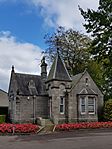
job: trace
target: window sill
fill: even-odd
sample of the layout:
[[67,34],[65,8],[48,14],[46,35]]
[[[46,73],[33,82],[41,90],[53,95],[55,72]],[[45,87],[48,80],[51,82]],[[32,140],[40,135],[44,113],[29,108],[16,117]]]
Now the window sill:
[[95,115],[95,113],[87,113],[90,115]]
[[85,115],[87,113],[81,113],[81,115]]
[[64,115],[66,113],[61,113],[59,114]]

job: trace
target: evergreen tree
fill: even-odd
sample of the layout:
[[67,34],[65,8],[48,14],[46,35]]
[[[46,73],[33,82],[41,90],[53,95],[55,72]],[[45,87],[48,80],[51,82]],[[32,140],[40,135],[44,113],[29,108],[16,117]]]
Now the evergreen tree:
[[93,38],[91,46],[91,51],[90,51],[93,57],[101,63],[102,63],[105,69],[105,78],[104,78],[106,82],[105,87],[104,85],[105,90],[105,94],[110,98],[112,97],[112,0],[100,0],[99,2],[99,6],[97,11],[92,10],[88,9],[89,10],[85,11],[81,8],[79,6],[80,11],[86,22],[84,25],[84,26],[89,34],[90,33]]

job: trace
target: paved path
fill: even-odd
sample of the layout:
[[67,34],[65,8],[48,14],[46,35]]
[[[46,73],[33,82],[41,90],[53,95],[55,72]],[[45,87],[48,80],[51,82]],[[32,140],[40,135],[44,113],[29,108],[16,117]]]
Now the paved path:
[[0,136],[0,149],[103,149],[107,148],[108,149],[112,149],[112,130],[110,131],[100,131],[102,132],[96,131],[78,131],[63,133],[65,132],[60,133],[43,135],[17,136]]

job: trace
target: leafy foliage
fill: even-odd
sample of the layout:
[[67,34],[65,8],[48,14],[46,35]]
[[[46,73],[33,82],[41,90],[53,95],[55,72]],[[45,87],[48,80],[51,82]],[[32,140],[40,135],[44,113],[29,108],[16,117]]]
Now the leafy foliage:
[[88,63],[88,71],[91,76],[99,88],[100,88],[103,93],[105,93],[105,85],[106,81],[104,79],[105,76],[104,69],[101,63],[98,63],[98,62],[94,60],[90,60]]
[[107,120],[112,121],[112,99],[111,99],[107,101],[106,100],[104,107],[104,116],[105,120]]
[[59,51],[65,63],[68,70],[71,75],[74,75],[78,73],[83,72],[86,67],[88,71],[97,84],[102,90],[105,83],[103,77],[104,79],[104,71],[101,63],[99,63],[92,58],[89,47],[90,47],[91,41],[91,40],[89,37],[71,29],[66,30],[62,27],[59,27],[55,33],[51,35],[47,34],[45,37],[46,44],[48,44],[48,48],[45,50],[45,54],[47,55],[49,60],[52,61],[58,48]]
[[87,24],[84,25],[88,33],[90,33],[91,32],[94,39],[92,43],[92,51],[91,51],[98,59],[107,58],[108,58],[109,55],[109,60],[112,60],[112,0],[100,0],[98,10],[96,11],[88,9],[87,12],[85,12],[80,8],[81,13],[87,23]]
[[48,54],[48,58],[52,61],[53,57],[54,58],[56,51],[57,53],[57,47],[65,63],[67,68],[72,75],[76,74],[77,73],[82,72],[85,68],[88,61],[90,57],[88,50],[89,45],[91,40],[90,39],[90,38],[82,34],[81,34],[77,31],[75,31],[72,29],[65,30],[63,27],[59,27],[56,32],[57,33],[51,34],[53,35],[48,35],[48,34],[45,36],[46,44],[48,44],[48,49],[46,49],[45,53]]
[[92,33],[91,34],[93,38],[90,49],[91,49],[91,53],[94,57],[97,60],[101,63],[103,64],[105,71],[105,77],[106,83],[104,87],[105,87],[105,93],[108,98],[111,97],[112,97],[112,74],[111,76],[112,72],[112,0],[100,0],[99,2],[99,6],[97,11],[92,10],[88,9],[89,10],[85,11],[81,8],[79,6],[80,11],[86,22],[84,25],[88,33]]
[[0,115],[0,123],[4,123],[5,121],[5,117],[7,116],[3,115]]

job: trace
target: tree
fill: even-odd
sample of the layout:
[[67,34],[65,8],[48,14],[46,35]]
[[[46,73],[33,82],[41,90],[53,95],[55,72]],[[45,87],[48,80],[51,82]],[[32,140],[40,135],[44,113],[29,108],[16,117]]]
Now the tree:
[[88,9],[89,10],[85,11],[81,8],[79,6],[80,11],[86,22],[84,25],[84,26],[89,34],[90,32],[93,39],[90,47],[91,51],[90,51],[94,58],[100,62],[101,63],[102,63],[105,69],[105,79],[106,81],[105,88],[106,86],[105,91],[108,97],[112,97],[112,61],[112,0],[100,0],[99,2],[99,6],[97,11],[92,10]]
[[94,40],[92,42],[92,54],[94,54],[99,60],[103,60],[105,58],[109,58],[110,61],[112,61],[112,0],[100,0],[99,2],[99,6],[97,11],[92,10],[88,9],[87,12],[83,11],[83,9],[79,8],[81,12],[82,15],[87,23],[85,24],[84,25],[88,33],[92,33],[93,38]]
[[105,92],[105,83],[104,76],[105,78],[104,74],[105,76],[104,69],[101,63],[98,63],[98,62],[94,60],[90,60],[88,64],[88,71],[91,76],[97,85],[101,90],[104,94]]
[[[82,72],[85,68],[90,58],[90,56],[88,48],[91,41],[90,38],[85,35],[82,34],[77,31],[75,31],[72,29],[65,30],[63,27],[59,27],[56,32],[51,35],[48,35],[48,34],[45,36],[46,44],[48,44],[48,48],[45,51],[45,52],[50,60],[52,60],[53,59],[57,49],[58,48],[61,55],[65,63],[67,68],[72,75],[76,74],[77,73]],[[57,42],[58,39],[58,44]]]
[[108,121],[112,121],[112,99],[109,99],[109,100],[105,102],[104,109],[104,119]]
[[[65,30],[63,27],[59,27],[56,32],[51,35],[47,34],[45,37],[46,44],[48,44],[48,48],[45,51],[46,56],[47,54],[48,59],[52,61],[54,58],[57,48],[58,48],[62,58],[63,58],[64,61],[68,70],[71,75],[74,75],[78,73],[83,72],[86,67],[89,73],[92,77],[98,86],[99,87],[103,90],[103,87],[105,83],[103,77],[104,79],[104,72],[103,67],[101,63],[99,63],[92,58],[90,53],[89,50],[91,49],[89,49],[91,41],[91,39],[85,35],[82,34],[72,29]],[[58,38],[58,42],[57,40]]]

